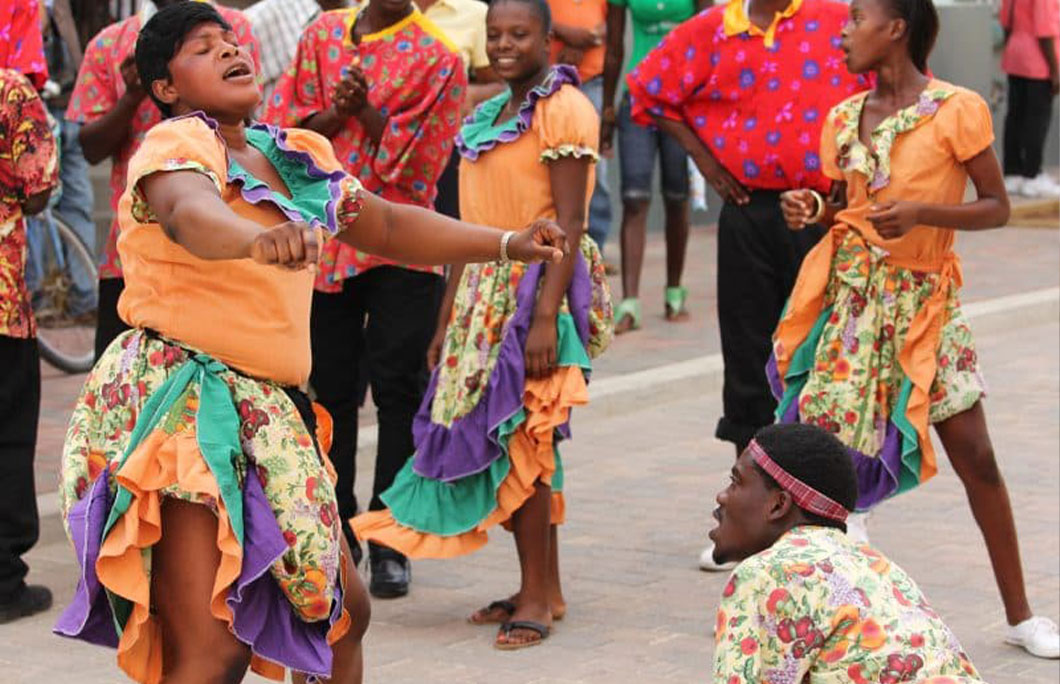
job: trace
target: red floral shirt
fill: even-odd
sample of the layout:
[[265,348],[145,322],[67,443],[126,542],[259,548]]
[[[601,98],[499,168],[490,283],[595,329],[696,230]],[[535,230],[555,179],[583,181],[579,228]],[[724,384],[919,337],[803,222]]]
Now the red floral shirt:
[[829,0],[794,0],[785,11],[777,13],[773,24],[764,32],[748,20],[741,0],[731,0],[727,5],[714,7],[677,26],[627,77],[633,102],[633,119],[644,125],[652,124],[652,115],[687,122],[723,166],[750,189],[777,190],[804,187],[827,191],[831,182],[822,174],[819,151],[822,122],[831,108],[850,95],[868,87],[866,79],[849,74],[840,45],[840,34],[848,15],[848,6]]
[[[142,14],[137,14],[103,29],[87,46],[66,114],[66,119],[83,124],[92,122],[114,109],[126,88],[120,69],[123,60],[134,51],[136,40],[143,22]],[[125,189],[128,162],[141,143],[148,130],[161,120],[161,112],[149,98],[145,97],[134,114],[127,140],[113,159],[110,180],[110,205],[113,217],[101,260],[99,275],[101,279],[123,277],[116,245],[118,233],[117,210],[118,201]],[[232,27],[241,44],[247,48],[260,73],[260,48],[251,31],[251,25],[242,13],[236,10],[218,6],[217,10]]]
[[[437,28],[417,10],[385,30],[362,36],[358,45],[351,38],[358,9],[327,11],[304,31],[291,69],[283,77],[271,97],[264,120],[280,127],[296,126],[313,114],[330,108],[334,89],[352,63],[360,66],[370,83],[369,101],[387,120],[381,141],[376,146],[357,119],[352,117],[332,140],[338,159],[368,190],[390,201],[432,208],[438,179],[447,164],[460,122],[460,106],[466,90],[466,73],[460,55]],[[373,267],[396,262],[358,251],[335,240],[323,245],[315,289],[325,292],[340,292],[344,280]],[[415,270],[442,273],[439,267],[400,264]]]
[[36,332],[29,295],[26,289],[24,274],[26,251],[26,224],[20,206],[26,199],[56,186],[58,182],[58,157],[55,141],[51,133],[44,104],[26,77],[14,70],[0,69],[0,335],[18,338],[33,338]]

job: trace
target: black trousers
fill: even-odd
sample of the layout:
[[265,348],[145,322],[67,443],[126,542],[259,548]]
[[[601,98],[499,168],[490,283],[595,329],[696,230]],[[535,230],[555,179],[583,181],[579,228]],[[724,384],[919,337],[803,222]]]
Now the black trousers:
[[435,200],[435,211],[451,218],[460,218],[459,193],[459,167],[461,158],[454,146],[450,159],[437,183],[437,196]]
[[40,533],[34,481],[34,458],[37,438],[41,391],[40,364],[36,339],[21,339],[0,335],[0,417],[0,602],[6,601],[21,588],[29,568],[21,558],[37,541]]
[[1004,175],[1021,176],[1025,178],[1034,178],[1042,172],[1043,151],[1052,117],[1053,97],[1050,81],[1046,79],[1030,79],[1009,75],[1007,110],[1004,123]]
[[369,510],[385,509],[380,497],[413,453],[412,424],[427,385],[426,351],[435,329],[444,282],[441,276],[390,266],[379,266],[345,281],[342,292],[333,294],[314,292],[311,322],[313,364],[311,383],[317,399],[330,413],[334,422],[333,443],[329,454],[338,475],[336,493],[340,516],[344,522],[359,511],[354,491],[358,427],[357,414],[364,394],[359,390],[367,379],[377,411],[378,437],[375,476]]
[[754,191],[749,205],[741,206],[726,202],[721,210],[718,227],[717,276],[719,323],[724,364],[723,414],[716,428],[716,437],[734,443],[741,452],[758,429],[774,422],[775,403],[765,372],[772,345],[771,338],[795,281],[803,258],[825,232],[820,226],[810,226],[800,231],[791,231],[783,220],[777,192]]
[[124,288],[124,278],[106,278],[99,280],[98,316],[95,338],[95,357],[97,361],[116,337],[130,328],[126,323],[119,318],[117,308],[119,298]]

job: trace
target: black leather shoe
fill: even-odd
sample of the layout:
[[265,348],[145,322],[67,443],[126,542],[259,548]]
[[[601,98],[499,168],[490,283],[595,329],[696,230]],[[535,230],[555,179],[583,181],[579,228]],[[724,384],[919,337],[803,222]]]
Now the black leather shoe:
[[11,597],[0,604],[0,624],[6,623],[41,612],[48,610],[52,604],[52,593],[47,587],[36,585],[24,585]]
[[411,574],[410,564],[407,558],[398,552],[382,547],[369,545],[370,578],[369,591],[372,596],[385,599],[403,597],[408,593]]

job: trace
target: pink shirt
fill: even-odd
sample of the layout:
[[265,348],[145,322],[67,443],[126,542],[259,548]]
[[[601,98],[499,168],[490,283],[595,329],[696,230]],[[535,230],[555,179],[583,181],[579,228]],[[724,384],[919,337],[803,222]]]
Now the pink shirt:
[[1009,75],[1032,79],[1048,79],[1050,71],[1038,41],[1042,38],[1053,38],[1055,54],[1060,54],[1060,43],[1057,39],[1060,34],[1060,0],[1003,0],[999,15],[1002,27],[1012,32],[1004,49],[1001,65],[1003,70]]

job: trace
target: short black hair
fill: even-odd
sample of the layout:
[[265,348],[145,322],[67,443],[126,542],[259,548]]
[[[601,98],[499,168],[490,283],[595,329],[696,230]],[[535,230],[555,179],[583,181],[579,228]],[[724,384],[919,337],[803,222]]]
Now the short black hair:
[[928,70],[927,61],[936,41],[940,25],[940,20],[935,6],[932,0],[885,0],[895,17],[905,20],[907,26],[908,46],[910,57],[919,71],[926,74]]
[[[856,473],[851,456],[843,443],[831,433],[816,426],[796,423],[770,425],[758,431],[754,439],[769,456],[775,462],[791,475],[837,502],[849,511],[854,511],[857,502],[858,490]],[[845,529],[845,524],[803,510],[803,514],[814,524]],[[755,463],[756,468],[768,486],[780,490],[779,484]]]
[[531,10],[540,20],[546,35],[552,28],[552,14],[547,0],[493,0],[490,4],[490,9],[508,2],[514,2],[530,6]]
[[168,64],[180,49],[186,36],[197,26],[203,23],[214,23],[231,32],[232,28],[211,3],[183,1],[158,10],[141,29],[135,51],[135,60],[141,84],[166,119],[172,114],[171,107],[157,99],[150,85],[157,80],[171,79]]

